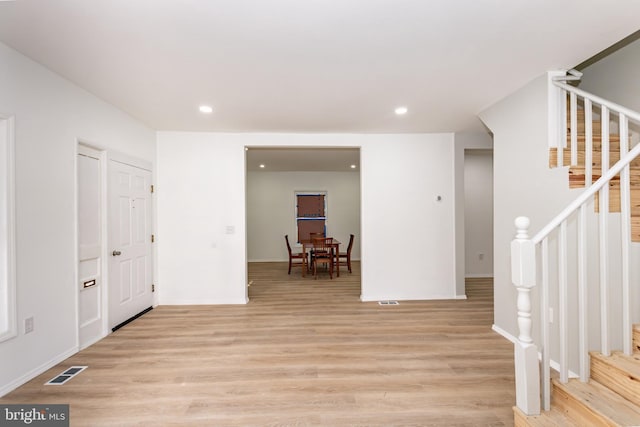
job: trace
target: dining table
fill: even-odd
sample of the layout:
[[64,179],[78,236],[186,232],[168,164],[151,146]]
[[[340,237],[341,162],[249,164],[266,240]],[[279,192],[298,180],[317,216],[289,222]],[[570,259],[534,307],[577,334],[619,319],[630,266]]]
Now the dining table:
[[[339,246],[341,242],[334,238],[331,243],[326,245],[331,247],[333,257],[333,263],[336,268],[336,276],[340,277],[339,266],[340,265],[338,255],[339,257]],[[307,253],[307,252],[311,253],[314,248],[314,243],[310,240],[304,240],[300,242],[303,248],[303,252]],[[308,270],[311,271],[311,263],[308,263]]]

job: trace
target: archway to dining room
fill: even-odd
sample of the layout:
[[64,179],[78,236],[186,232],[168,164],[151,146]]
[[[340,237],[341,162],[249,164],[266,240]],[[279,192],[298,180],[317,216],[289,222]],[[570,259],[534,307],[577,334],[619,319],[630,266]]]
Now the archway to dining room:
[[[332,294],[359,302],[361,291],[360,256],[361,227],[360,176],[360,149],[349,147],[328,148],[324,147],[247,147],[245,165],[246,181],[245,202],[246,208],[248,296],[250,300],[262,299],[270,296],[283,299],[295,297],[295,290],[305,289],[307,293],[319,289],[318,299]],[[346,253],[350,236],[355,235],[351,251],[351,273],[344,257],[334,269],[332,279],[326,266],[319,266],[315,277],[311,264],[304,268],[296,264],[302,263],[300,259],[295,260],[289,273],[289,258],[285,237],[287,235],[292,253],[299,253],[306,249],[302,243],[309,238],[309,230],[316,228],[339,243],[339,252]],[[322,207],[309,216],[298,211],[299,204],[312,199]]]

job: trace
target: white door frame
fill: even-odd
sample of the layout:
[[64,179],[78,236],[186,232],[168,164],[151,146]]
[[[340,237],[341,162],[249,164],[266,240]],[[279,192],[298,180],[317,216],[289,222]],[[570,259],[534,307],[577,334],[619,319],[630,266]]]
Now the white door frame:
[[3,317],[0,321],[0,342],[10,339],[18,335],[16,268],[15,207],[15,116],[0,114],[0,170],[0,214],[4,215],[4,220],[0,220],[0,237],[3,237],[0,249],[0,292],[4,293],[4,298],[0,298],[0,311]]
[[[76,245],[75,258],[75,267],[76,317],[77,332],[76,341],[79,350],[87,347],[109,334],[108,327],[108,265],[106,256],[107,252],[106,231],[107,233],[107,196],[106,192],[107,188],[107,156],[104,150],[82,140],[78,140],[75,161],[75,209],[74,213],[75,217],[76,232],[75,241]],[[81,346],[80,339],[80,294],[77,287],[80,279],[79,266],[79,201],[78,162],[77,158],[78,154],[82,154],[85,150],[89,152],[94,156],[98,156],[100,163],[100,178],[101,192],[100,207],[101,229],[101,252],[100,256],[101,260],[100,267],[102,275],[101,291],[100,295],[101,299],[101,336],[94,341]]]
[[[109,263],[108,250],[109,246],[108,231],[108,180],[109,176],[108,165],[110,160],[128,164],[151,172],[153,181],[154,175],[152,162],[140,159],[107,149],[97,144],[81,139],[77,139],[76,148],[74,155],[74,178],[75,182],[74,195],[74,201],[75,207],[74,211],[75,235],[75,252],[74,283],[79,283],[79,241],[78,192],[78,169],[77,158],[81,146],[97,151],[100,155],[102,197],[101,198],[101,229],[102,235],[101,264],[103,281],[101,294],[102,302],[101,306],[102,314],[102,339],[110,333],[108,316],[109,310],[109,300],[108,296],[109,284]],[[76,320],[76,347],[81,350],[80,346],[79,321],[80,317],[79,310],[80,304],[79,293],[76,292],[75,316]],[[152,277],[155,283],[155,262],[156,252],[154,246],[151,254],[152,270]],[[154,198],[155,194],[152,194],[152,222],[151,226],[155,234],[155,213],[153,209],[155,205]],[[157,291],[153,298],[153,307],[157,306]]]

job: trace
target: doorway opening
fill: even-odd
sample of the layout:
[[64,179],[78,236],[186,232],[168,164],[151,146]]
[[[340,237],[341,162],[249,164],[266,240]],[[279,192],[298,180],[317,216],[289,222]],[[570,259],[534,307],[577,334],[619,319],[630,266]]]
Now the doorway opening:
[[[302,245],[298,240],[299,221],[314,222],[313,218],[299,218],[297,202],[300,194],[323,195],[322,227],[327,237],[332,237],[340,242],[340,252],[346,252],[351,233],[355,236],[351,253],[353,262],[360,262],[361,219],[360,184],[360,149],[356,147],[247,147],[245,162],[246,184],[245,188],[248,276],[252,280],[250,266],[260,264],[276,268],[272,274],[283,280],[315,280],[311,274],[302,275],[302,268],[294,269],[287,275],[288,254],[284,236],[288,235],[294,252],[302,252]],[[346,266],[340,265],[340,274],[346,277],[350,274]],[[360,298],[361,284],[358,279],[358,293],[355,297]],[[280,270],[284,270],[284,275],[280,275]],[[247,296],[258,295],[253,292]]]
[[488,278],[493,278],[493,149],[466,149],[464,153],[464,187],[465,271],[465,279]]

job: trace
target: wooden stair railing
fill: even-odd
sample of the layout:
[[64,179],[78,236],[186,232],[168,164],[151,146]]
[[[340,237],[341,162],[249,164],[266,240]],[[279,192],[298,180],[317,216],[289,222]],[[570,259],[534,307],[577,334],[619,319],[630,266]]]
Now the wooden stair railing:
[[[640,114],[568,84],[557,74],[549,73],[549,136],[551,145],[557,146],[549,152],[550,167],[567,166],[569,188],[584,188],[571,203],[530,238],[529,232],[530,220],[524,216],[516,219],[516,235],[511,244],[511,280],[517,291],[517,318],[518,336],[515,340],[516,396],[515,420],[517,425],[640,425],[640,356],[640,330],[634,330],[631,323],[640,321],[640,317],[633,312],[632,298],[638,295],[639,284],[632,267],[638,263],[636,251],[631,251],[631,241],[640,241],[640,144],[631,144],[630,127],[640,128]],[[590,218],[589,211],[594,209],[598,216]],[[615,298],[610,295],[614,289],[617,294]]]

